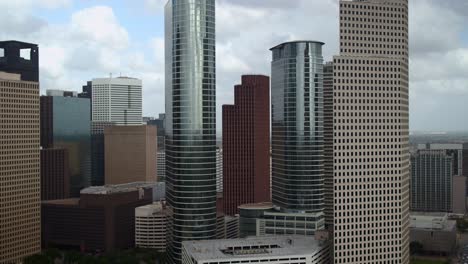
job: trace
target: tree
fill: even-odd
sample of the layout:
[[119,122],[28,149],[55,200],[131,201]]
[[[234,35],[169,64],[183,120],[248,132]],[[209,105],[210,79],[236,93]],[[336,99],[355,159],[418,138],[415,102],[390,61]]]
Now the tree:
[[24,264],[49,264],[50,262],[47,256],[46,256],[42,254],[37,254],[28,257],[24,259]]

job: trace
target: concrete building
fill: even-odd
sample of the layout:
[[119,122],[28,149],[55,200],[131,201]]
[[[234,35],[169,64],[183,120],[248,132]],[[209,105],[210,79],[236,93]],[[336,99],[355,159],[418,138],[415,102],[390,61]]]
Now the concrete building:
[[448,220],[448,215],[445,213],[430,213],[412,212],[410,218],[410,238],[411,242],[419,242],[423,247],[423,251],[434,254],[450,255],[456,247],[457,236],[456,225],[456,221],[452,220]]
[[164,114],[159,114],[159,117],[156,119],[152,119],[147,121],[146,124],[149,125],[155,126],[157,129],[157,137],[158,149],[162,151],[166,150],[165,149],[165,123],[166,115]]
[[240,237],[257,236],[282,235],[299,235],[314,236],[317,232],[322,230],[326,219],[314,217],[314,215],[309,214],[305,214],[301,212],[294,213],[290,212],[284,212],[275,207],[270,203],[260,203],[258,204],[248,204],[240,206],[239,223]]
[[216,152],[216,189],[217,193],[222,193],[223,191],[223,149],[219,147],[217,147]]
[[167,218],[167,212],[164,202],[156,202],[151,204],[135,208],[135,246],[139,248],[148,248],[155,249],[159,252],[166,252]]
[[443,150],[419,150],[411,155],[411,210],[414,211],[439,212],[452,212],[453,184],[453,163],[454,157]]
[[299,213],[304,218],[315,220],[314,226],[321,224],[317,229],[324,229],[324,149],[323,126],[323,66],[322,47],[325,43],[314,41],[295,41],[283,43],[272,48],[271,100],[272,110],[272,144],[272,201],[275,207],[279,207],[280,214],[289,213],[295,218]]
[[[69,181],[70,190],[68,191],[72,197],[78,197],[80,190],[91,185],[91,135],[90,104],[89,99],[76,97],[76,93],[58,90],[48,90],[48,95],[40,97],[41,127],[41,146],[43,149],[54,148],[62,148],[68,151]],[[50,165],[43,164],[43,166],[54,166]]]
[[409,57],[408,40],[408,0],[341,0],[339,4],[340,42],[340,55],[333,58],[334,92],[334,223],[333,229],[334,247],[334,263],[360,264],[391,263],[409,264],[410,260],[409,247],[410,168],[408,106],[408,61]]
[[460,216],[464,215],[467,211],[466,192],[466,188],[467,180],[466,176],[455,176],[453,177],[452,198],[452,213]]
[[135,208],[152,203],[152,191],[153,185],[145,183],[133,183],[127,184],[86,188],[81,191],[80,198],[74,198],[62,200],[42,201],[42,240],[45,247],[52,245],[56,247],[74,248],[83,252],[109,252],[131,248],[135,247]]
[[106,127],[104,131],[105,137],[105,182],[107,185],[112,184],[121,184],[135,182],[157,182],[156,171],[157,162],[156,157],[157,150],[156,135],[156,128],[152,126],[144,126],[112,126]]
[[157,174],[156,172],[158,182],[165,182],[166,178],[166,158],[165,151],[161,151],[158,147],[157,158],[157,167],[156,165]]
[[270,237],[222,240],[192,241],[183,242],[182,264],[212,264],[223,263],[227,264],[234,263],[257,263],[284,264],[324,264],[329,263],[329,248],[326,241],[317,241],[314,237],[296,236],[276,236]]
[[225,213],[219,212],[218,211],[217,218],[217,222],[216,239],[234,239],[239,238],[239,217],[237,216],[227,216],[223,214]]
[[270,106],[269,77],[258,75],[243,75],[241,84],[235,86],[235,101],[234,105],[223,105],[223,147],[222,151],[223,163],[223,187],[224,209],[227,215],[234,215],[238,214],[238,207],[243,204],[250,203],[270,202],[270,160],[269,156],[270,144]]
[[215,238],[216,234],[216,81],[215,0],[195,0],[187,1],[169,0],[165,7],[166,60],[165,79],[166,93],[166,165],[167,201],[172,210],[169,226],[168,243],[168,253],[171,263],[181,263],[182,241],[209,239]]
[[105,181],[104,128],[108,126],[116,125],[123,126],[142,125],[142,81],[138,79],[126,77],[111,78],[96,78],[83,87],[83,92],[79,97],[87,97],[91,96],[91,110],[92,122],[91,126],[92,136],[92,185],[97,186],[104,185]]
[[50,148],[48,149],[41,149],[40,153],[41,163],[41,200],[53,200],[70,198],[70,171],[68,151],[67,149],[59,148]]
[[[40,237],[40,187],[40,122],[38,70],[38,45],[14,41],[0,42],[0,48],[4,49],[4,54],[0,58],[0,100],[1,104],[0,135],[0,263],[21,263],[23,258],[40,252],[41,248]],[[29,50],[29,60],[20,57],[20,49]]]
[[334,119],[333,112],[334,112],[333,105],[333,62],[328,62],[324,65],[323,84],[323,105],[324,119],[323,123],[324,127],[324,182],[325,222],[328,229],[332,231],[333,223],[333,162],[334,158],[333,139],[333,123]]

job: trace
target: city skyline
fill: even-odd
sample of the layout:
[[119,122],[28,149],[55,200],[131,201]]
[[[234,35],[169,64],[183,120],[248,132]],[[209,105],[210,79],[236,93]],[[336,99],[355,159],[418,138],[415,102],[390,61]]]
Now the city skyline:
[[[4,39],[15,39],[37,43],[41,46],[41,89],[43,94],[46,89],[59,89],[79,91],[84,81],[96,77],[107,77],[111,71],[114,76],[126,75],[143,79],[144,116],[155,116],[164,110],[164,41],[163,12],[164,0],[148,0],[135,3],[128,1],[83,1],[61,0],[25,1],[1,1],[0,6],[7,11],[0,29],[0,37]],[[238,76],[247,73],[269,74],[268,48],[278,43],[294,39],[318,39],[325,42],[324,51],[325,60],[329,61],[332,55],[338,53],[338,36],[337,1],[310,1],[298,0],[294,2],[277,0],[268,2],[256,1],[218,0],[218,77],[217,113],[218,135],[221,130],[221,105],[233,103],[232,85],[236,83]],[[468,97],[467,77],[462,75],[468,70],[468,35],[462,25],[467,24],[462,12],[468,10],[468,3],[460,0],[441,1],[429,0],[410,0],[410,46],[411,50],[410,71],[410,130],[447,131],[468,130],[468,125],[457,121],[452,113],[468,111],[468,105],[464,104]],[[438,16],[446,18],[426,32],[417,29],[433,22]],[[88,16],[101,17],[96,21],[89,23]],[[317,19],[323,20],[320,27],[313,26]],[[294,18],[288,19],[288,23],[280,23],[293,14]],[[247,28],[243,24],[254,24]],[[237,30],[243,28],[242,34]]]

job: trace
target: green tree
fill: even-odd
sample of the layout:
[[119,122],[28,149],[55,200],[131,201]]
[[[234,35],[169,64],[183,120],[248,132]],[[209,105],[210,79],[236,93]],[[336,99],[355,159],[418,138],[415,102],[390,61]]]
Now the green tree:
[[37,254],[25,258],[24,260],[24,264],[49,264],[51,263],[48,258],[48,257],[42,254]]

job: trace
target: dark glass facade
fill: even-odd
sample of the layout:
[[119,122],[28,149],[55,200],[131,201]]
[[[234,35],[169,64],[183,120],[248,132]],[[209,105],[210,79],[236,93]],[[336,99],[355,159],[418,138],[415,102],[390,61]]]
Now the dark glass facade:
[[91,154],[90,103],[89,99],[73,97],[49,96],[43,96],[41,99],[41,146],[44,148],[62,148],[67,150],[69,159],[70,177],[70,195],[74,197],[79,196],[79,191],[83,188],[90,186],[91,182]]
[[223,181],[224,213],[228,215],[235,215],[239,213],[238,207],[244,204],[266,202],[271,201],[270,188],[270,101],[269,77],[258,75],[244,75],[242,78],[242,85],[235,85],[235,105],[223,105]]
[[215,0],[186,0],[182,1],[170,0],[166,6],[166,150],[166,178],[167,202],[172,208],[172,212],[168,232],[168,252],[172,263],[181,263],[181,251],[182,241],[191,240],[214,239],[216,235],[216,114],[215,27]]
[[311,41],[286,42],[271,49],[273,54],[271,84],[272,122],[272,198],[275,206],[280,207],[282,211],[291,212],[318,213],[323,212],[324,206],[324,161],[323,138],[323,66],[322,47],[323,43]]

